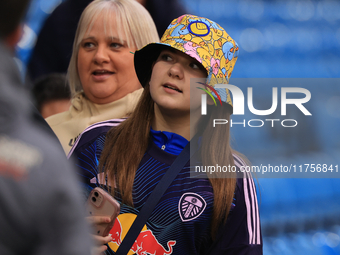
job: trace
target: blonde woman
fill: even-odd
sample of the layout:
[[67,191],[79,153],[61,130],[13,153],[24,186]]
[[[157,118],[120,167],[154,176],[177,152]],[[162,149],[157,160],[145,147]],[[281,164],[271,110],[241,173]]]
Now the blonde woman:
[[143,90],[135,73],[133,62],[134,52],[146,44],[159,41],[159,39],[155,25],[150,15],[144,7],[136,1],[130,0],[95,0],[87,6],[80,19],[75,37],[72,55],[68,70],[68,77],[73,99],[72,104],[68,111],[50,117],[46,119],[61,143],[66,154],[68,153],[80,133],[87,127],[97,122],[109,119],[126,117],[134,108]]

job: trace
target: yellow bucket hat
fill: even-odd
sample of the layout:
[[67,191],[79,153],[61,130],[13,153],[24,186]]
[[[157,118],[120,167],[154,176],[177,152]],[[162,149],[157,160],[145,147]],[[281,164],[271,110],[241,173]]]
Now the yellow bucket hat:
[[[157,58],[164,47],[172,47],[190,56],[200,62],[207,72],[208,77],[206,83],[213,87],[217,84],[224,84],[228,83],[236,61],[238,56],[239,46],[227,33],[220,25],[206,18],[186,14],[172,21],[163,35],[159,43],[152,43],[145,46],[141,49],[135,52],[134,60],[135,68],[138,78],[142,85],[145,86],[151,77],[152,65]],[[224,102],[232,106],[230,94],[228,89],[217,88],[212,90],[210,88],[211,93],[215,98],[219,98]],[[216,95],[214,90],[216,90],[219,95]]]

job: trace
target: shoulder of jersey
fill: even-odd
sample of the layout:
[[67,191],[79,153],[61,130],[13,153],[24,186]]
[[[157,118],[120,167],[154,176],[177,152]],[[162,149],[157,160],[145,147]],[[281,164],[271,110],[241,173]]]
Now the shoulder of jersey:
[[100,135],[100,134],[107,133],[112,127],[117,126],[127,119],[125,118],[120,118],[118,119],[112,119],[100,122],[93,124],[88,127],[81,133],[77,139],[77,140],[70,151],[68,155],[69,159],[73,153],[76,149],[78,147],[87,142]]

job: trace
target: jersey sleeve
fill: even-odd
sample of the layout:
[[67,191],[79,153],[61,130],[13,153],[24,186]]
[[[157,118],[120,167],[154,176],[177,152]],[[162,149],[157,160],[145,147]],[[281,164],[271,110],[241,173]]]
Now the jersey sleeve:
[[120,123],[126,119],[114,119],[116,120],[111,120],[97,123],[85,129],[83,133],[79,136],[76,142],[69,153],[68,158],[72,160],[76,166],[76,172],[78,176],[81,183],[84,201],[88,196],[92,189],[103,184],[104,179],[101,175],[98,170],[99,159],[102,151],[104,147],[105,140],[107,132],[112,128],[120,124]]
[[[216,240],[210,253],[212,255],[230,254],[241,255],[263,255],[262,238],[260,223],[259,211],[255,185],[252,176],[248,173],[241,173],[241,178],[238,178],[235,191],[233,204],[228,216],[227,221],[219,230]],[[234,155],[235,166],[239,172],[240,166],[246,164],[238,156]]]

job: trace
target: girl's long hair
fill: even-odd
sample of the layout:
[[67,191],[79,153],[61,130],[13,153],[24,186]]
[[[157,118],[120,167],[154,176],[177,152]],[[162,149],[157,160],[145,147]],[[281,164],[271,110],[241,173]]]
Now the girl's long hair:
[[[150,92],[149,85],[147,84],[139,102],[131,116],[119,126],[115,127],[108,132],[99,163],[99,171],[104,171],[104,176],[107,176],[107,182],[112,184],[110,193],[114,196],[118,190],[123,203],[128,205],[133,206],[132,190],[136,171],[149,145],[151,124],[154,116],[154,102],[151,97]],[[201,124],[202,123],[212,123],[212,119],[225,119],[229,120],[231,112],[231,107],[227,106],[216,107],[209,114],[209,121],[203,118],[198,125],[203,127],[197,132],[202,132],[202,137],[201,156],[203,165],[218,165],[234,166],[234,162],[229,139],[229,125],[217,125],[214,129],[213,125]],[[213,239],[221,223],[225,223],[232,204],[236,183],[236,177],[231,173],[229,176],[209,175],[209,179],[213,189],[214,195],[214,201],[211,225],[211,230]]]

